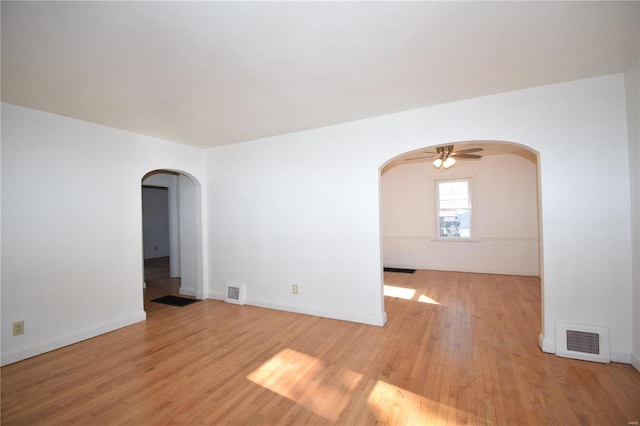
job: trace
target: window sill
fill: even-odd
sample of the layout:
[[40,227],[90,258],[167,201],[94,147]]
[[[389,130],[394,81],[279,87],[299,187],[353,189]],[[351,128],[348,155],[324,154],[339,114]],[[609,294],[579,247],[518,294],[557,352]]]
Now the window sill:
[[465,242],[469,243],[473,242],[477,242],[481,241],[477,238],[469,237],[437,237],[432,239],[432,241],[437,242]]

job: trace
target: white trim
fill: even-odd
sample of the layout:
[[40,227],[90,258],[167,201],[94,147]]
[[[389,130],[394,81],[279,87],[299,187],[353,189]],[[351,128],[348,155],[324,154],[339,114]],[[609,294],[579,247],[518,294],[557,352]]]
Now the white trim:
[[445,268],[434,266],[427,267],[411,264],[400,264],[391,263],[383,265],[384,267],[406,269],[425,270],[434,271],[451,272],[472,273],[496,275],[519,276],[536,277],[540,277],[539,270],[525,270],[507,269],[503,268],[499,270],[479,268],[475,267],[471,268],[464,265],[458,265],[454,268]]
[[623,363],[628,364],[632,364],[632,357],[630,353],[621,351],[617,351],[612,349],[611,351],[610,349],[610,360],[613,362]]
[[176,278],[181,276],[181,272],[180,267],[181,263],[180,254],[180,247],[179,208],[178,204],[179,190],[177,185],[178,177],[174,175],[170,175],[171,179],[168,189],[169,213],[169,233],[170,255],[170,278]]
[[313,307],[305,307],[289,305],[252,298],[248,298],[246,301],[246,305],[254,306],[289,312],[300,314],[316,316],[324,318],[340,320],[359,323],[376,326],[382,326],[387,322],[386,312],[379,316],[373,315],[364,315],[333,311],[311,308]]
[[[253,306],[307,315],[353,322],[377,326],[383,326],[387,321],[387,315],[384,311],[381,316],[369,315],[355,315],[351,313],[324,310],[307,307],[303,307],[283,304],[254,298],[247,298],[245,304],[249,306]],[[215,300],[224,300],[224,294],[220,292],[209,292],[207,298]]]
[[630,363],[639,373],[640,371],[640,358],[638,357],[634,354],[630,354]]
[[2,355],[1,364],[3,366],[29,358],[85,340],[103,334],[146,320],[146,313],[144,311],[130,317],[124,318],[117,321],[104,323],[97,327],[88,328],[74,333],[48,340],[28,348]]
[[214,292],[208,292],[204,295],[205,297],[204,298],[208,299],[224,301],[224,296],[225,296],[224,292],[216,291],[212,291]]
[[181,295],[185,295],[194,297],[198,298],[197,295],[198,294],[197,291],[190,289],[183,289],[182,286],[179,290],[179,294]]
[[539,346],[543,352],[553,354],[556,352],[555,341],[552,337],[552,339],[546,339],[543,333],[540,333],[538,339]]
[[[382,238],[385,239],[405,239],[433,241],[469,241],[469,239],[457,239],[437,238],[431,235],[383,235]],[[477,237],[473,242],[494,241],[498,242],[503,241],[539,241],[539,237]]]

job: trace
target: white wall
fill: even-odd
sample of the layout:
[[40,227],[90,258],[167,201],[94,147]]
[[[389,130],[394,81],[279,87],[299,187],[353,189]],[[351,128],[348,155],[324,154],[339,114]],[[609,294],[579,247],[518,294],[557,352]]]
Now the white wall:
[[[203,157],[199,149],[7,104],[2,104],[2,313],[2,365],[112,330],[144,319],[142,292],[143,272],[141,196],[141,178],[153,169],[186,170],[203,180]],[[12,337],[12,322],[25,321],[25,335]]]
[[[516,154],[500,155],[486,156],[478,161],[458,161],[454,167],[445,171],[435,169],[430,162],[407,163],[391,168],[382,175],[382,217],[384,266],[407,268],[539,276],[539,266],[537,164]],[[440,179],[468,178],[473,178],[476,222],[476,238],[472,241],[447,241],[437,240],[435,190],[435,181]]]
[[[544,312],[540,344],[545,351],[554,352],[554,324],[558,321],[607,326],[610,330],[612,358],[629,363],[631,348],[631,276],[630,235],[616,230],[630,228],[629,177],[628,163],[618,161],[627,148],[623,76],[613,75],[485,97],[209,150],[206,154],[210,209],[208,217],[211,273],[210,296],[222,298],[225,282],[247,284],[248,303],[371,323],[383,322],[382,300],[379,169],[388,160],[404,152],[452,141],[481,139],[509,141],[527,146],[540,153],[542,243],[544,247],[543,284]],[[297,297],[290,292],[292,283],[301,286]]]
[[625,81],[627,113],[627,121],[629,145],[629,161],[631,181],[631,223],[632,245],[632,272],[633,294],[632,302],[633,306],[633,339],[632,362],[635,368],[640,371],[640,62],[636,61],[625,74]]
[[[227,281],[248,285],[248,303],[374,324],[383,324],[380,194],[380,168],[390,159],[402,153],[448,141],[479,139],[513,141],[539,151],[543,258],[542,273],[544,309],[540,344],[545,351],[554,351],[554,324],[558,321],[608,326],[613,359],[630,362],[632,334],[632,269],[630,233],[631,219],[629,164],[618,160],[629,149],[623,75],[612,75],[458,102],[241,144],[202,150],[9,105],[2,108],[2,363],[10,362],[143,319],[142,302],[142,250],[140,178],[153,169],[184,170],[202,182],[203,201],[195,209],[203,214],[201,233],[207,239],[197,248],[204,256],[203,267],[198,271],[207,295],[221,298]],[[11,337],[11,322],[25,320],[25,336]],[[291,284],[300,285],[300,295],[291,294]],[[105,188],[98,201],[95,184]]]
[[180,294],[203,297],[203,290],[198,288],[202,280],[201,274],[202,268],[202,257],[200,253],[201,249],[199,245],[202,240],[201,214],[200,197],[200,185],[181,173],[178,177],[179,197],[178,195],[179,217],[179,224],[180,254],[181,264],[180,268],[181,274],[181,281]]
[[[378,169],[370,164],[379,162],[358,146],[361,140],[340,137],[332,141],[332,129],[283,136],[264,141],[239,144],[207,150],[207,157],[210,215],[208,219],[210,249],[215,253],[209,258],[211,274],[209,297],[222,298],[226,284],[246,284],[249,304],[380,325],[384,323],[380,261],[380,241],[378,211]],[[299,295],[292,294],[292,284],[299,285]]]

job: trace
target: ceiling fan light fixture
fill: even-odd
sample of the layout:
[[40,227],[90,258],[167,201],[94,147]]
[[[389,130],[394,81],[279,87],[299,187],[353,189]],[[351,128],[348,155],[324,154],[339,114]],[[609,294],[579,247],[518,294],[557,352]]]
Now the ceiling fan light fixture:
[[446,169],[447,169],[453,166],[456,162],[455,158],[451,157],[447,157],[442,163],[443,167]]
[[419,160],[428,158],[433,159],[432,164],[435,169],[446,169],[450,168],[456,164],[456,157],[462,159],[479,159],[483,156],[476,154],[471,154],[482,151],[484,149],[479,147],[460,150],[454,152],[454,145],[437,147],[435,153],[426,151],[423,154],[435,154],[437,155],[415,157],[411,158],[406,158],[402,161]]

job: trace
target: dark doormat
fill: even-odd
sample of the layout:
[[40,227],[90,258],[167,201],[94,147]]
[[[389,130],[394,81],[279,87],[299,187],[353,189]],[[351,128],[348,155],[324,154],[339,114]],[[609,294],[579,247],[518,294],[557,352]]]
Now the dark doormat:
[[383,267],[384,272],[388,272],[405,273],[413,274],[417,270],[413,269],[397,268]]
[[199,301],[198,299],[193,299],[175,296],[167,295],[150,301],[154,302],[174,306],[183,307]]

